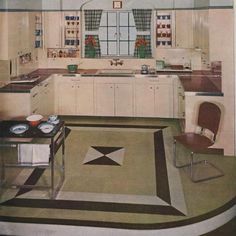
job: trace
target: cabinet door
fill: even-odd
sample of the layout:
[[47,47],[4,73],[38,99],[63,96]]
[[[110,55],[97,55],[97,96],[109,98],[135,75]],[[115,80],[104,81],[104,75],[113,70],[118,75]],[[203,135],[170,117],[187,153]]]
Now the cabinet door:
[[155,115],[154,112],[155,109],[154,104],[154,95],[155,85],[154,85],[147,83],[138,83],[140,84],[136,84],[135,93],[135,110],[136,116],[141,117],[152,117]]
[[171,85],[167,84],[157,84],[159,85],[155,85],[155,116],[159,117],[168,118],[173,118],[173,88]]
[[115,84],[115,115],[118,116],[133,116],[133,88],[132,84]]
[[94,115],[94,97],[93,84],[91,83],[76,83],[76,111],[77,115]]
[[108,83],[97,83],[96,86],[96,100],[95,98],[96,104],[96,115],[107,116],[114,116],[114,110],[115,112],[114,103],[114,84]]
[[41,110],[42,108],[42,114],[47,115],[55,114],[54,113],[54,89],[53,82],[51,81],[47,81],[49,82],[44,83],[43,87],[42,96],[42,101],[43,99]]
[[19,24],[20,26],[20,20],[21,16],[20,12],[9,12],[8,15],[8,54],[9,58],[14,58],[18,56],[18,52],[20,49],[20,29]]
[[68,82],[63,82],[59,84],[58,90],[60,95],[58,99],[58,113],[61,115],[75,115],[76,113],[76,99],[75,92],[76,92],[74,83]]
[[1,32],[0,37],[0,60],[7,60],[8,58],[8,42],[9,44],[8,35],[8,17],[7,12],[0,12],[0,28]]
[[191,10],[177,10],[175,11],[176,29],[176,47],[183,48],[193,48],[193,11]]
[[30,93],[0,93],[0,120],[6,119],[5,120],[14,118],[14,119],[18,118],[23,119],[27,116],[30,115]]
[[46,12],[44,13],[45,23],[45,44],[47,48],[60,48],[62,44],[61,42],[62,40],[62,35],[61,26],[62,22],[61,12]]

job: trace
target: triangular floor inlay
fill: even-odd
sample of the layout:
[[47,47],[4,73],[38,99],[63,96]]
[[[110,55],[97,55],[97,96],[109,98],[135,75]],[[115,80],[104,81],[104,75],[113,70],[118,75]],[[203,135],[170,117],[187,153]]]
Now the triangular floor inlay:
[[89,149],[83,162],[83,164],[100,165],[121,165],[123,164],[124,152],[124,148],[122,147],[113,147],[95,146],[91,146]]

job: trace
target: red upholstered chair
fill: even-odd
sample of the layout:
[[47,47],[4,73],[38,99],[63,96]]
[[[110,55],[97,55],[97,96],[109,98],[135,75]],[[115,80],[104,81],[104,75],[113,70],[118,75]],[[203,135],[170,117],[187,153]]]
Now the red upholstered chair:
[[[208,148],[214,144],[218,130],[221,116],[221,110],[216,104],[208,102],[204,102],[200,104],[197,123],[198,132],[194,132],[184,133],[180,135],[174,137],[174,163],[175,167],[179,168],[183,168],[185,167],[189,168],[190,179],[194,182],[198,182],[207,180],[219,177],[225,175],[222,171],[214,165],[206,160],[194,161],[194,153],[200,153]],[[179,143],[191,151],[190,158],[190,162],[186,164],[182,165],[177,164],[179,160],[176,151],[176,144]],[[202,177],[201,174],[201,165],[204,169],[204,174]],[[205,174],[208,170],[207,167],[209,168],[209,172],[213,172],[213,174]],[[200,177],[196,177],[196,173],[200,176]]]

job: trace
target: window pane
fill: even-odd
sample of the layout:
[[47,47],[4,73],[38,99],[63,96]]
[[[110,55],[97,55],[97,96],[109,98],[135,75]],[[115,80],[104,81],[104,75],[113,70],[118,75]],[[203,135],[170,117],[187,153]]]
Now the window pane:
[[116,44],[117,46],[116,42],[108,42],[108,55],[117,55],[117,47]]
[[135,41],[131,41],[130,43],[129,41],[129,53],[130,55],[134,55],[135,45]]
[[116,27],[109,27],[108,30],[108,40],[117,40],[117,31]]
[[136,38],[136,36],[137,32],[135,27],[131,27],[129,28],[130,32],[130,40],[135,40]]
[[120,40],[128,40],[128,27],[120,27]]
[[101,55],[107,55],[107,42],[100,41],[101,53]]
[[116,26],[117,24],[116,17],[116,13],[110,13],[109,11],[108,16],[108,26]]
[[107,24],[107,13],[105,13],[103,12],[101,17],[100,26],[106,26]]
[[128,42],[120,42],[120,55],[128,55],[129,54],[128,49]]
[[131,26],[135,26],[135,21],[134,20],[133,13],[129,13],[129,25]]
[[99,27],[99,39],[102,40],[107,40],[107,28],[105,27]]
[[128,26],[129,21],[128,23],[128,17],[129,17],[128,13],[123,12],[123,14],[121,11],[120,15],[119,20],[120,18],[120,26]]

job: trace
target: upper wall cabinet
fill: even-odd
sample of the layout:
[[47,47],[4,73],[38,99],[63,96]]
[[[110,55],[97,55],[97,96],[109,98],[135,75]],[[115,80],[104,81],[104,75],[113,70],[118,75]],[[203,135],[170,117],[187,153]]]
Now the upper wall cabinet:
[[175,46],[179,48],[192,48],[194,47],[193,42],[193,11],[191,10],[176,10],[175,13]]
[[35,12],[8,12],[7,17],[8,15],[8,20],[7,18],[8,24],[8,58],[14,58],[30,52],[32,52],[32,51],[34,47],[35,35]]
[[201,55],[202,67],[203,69],[207,69],[209,65],[209,10],[194,10],[194,47],[201,50]]
[[0,28],[1,32],[0,37],[0,60],[7,60],[8,58],[8,20],[7,13],[5,12],[0,12]]
[[48,48],[58,48],[62,47],[62,29],[61,31],[62,21],[61,12],[57,12],[53,11],[54,12],[45,12],[44,14],[45,32],[45,46]]

